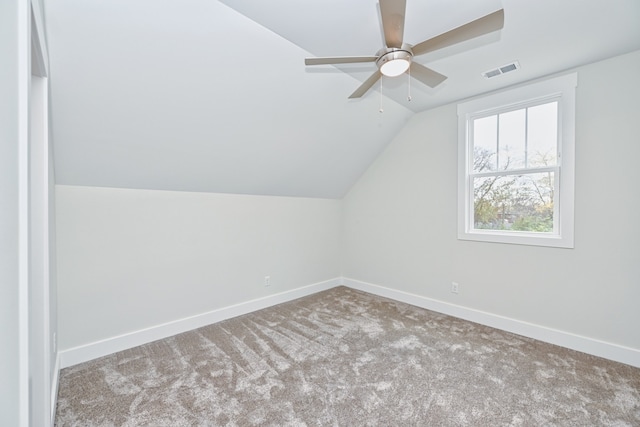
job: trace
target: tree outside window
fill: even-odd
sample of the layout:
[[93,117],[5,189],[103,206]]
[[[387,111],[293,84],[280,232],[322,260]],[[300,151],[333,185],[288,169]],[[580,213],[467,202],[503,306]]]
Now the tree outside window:
[[504,230],[549,233],[554,232],[554,211],[555,177],[558,156],[557,131],[557,101],[479,118],[473,120],[473,164],[471,176],[473,184],[473,226],[477,229]]

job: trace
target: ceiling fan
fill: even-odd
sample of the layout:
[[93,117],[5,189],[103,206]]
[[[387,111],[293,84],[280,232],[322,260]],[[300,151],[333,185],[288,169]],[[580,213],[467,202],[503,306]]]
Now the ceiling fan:
[[349,98],[358,98],[364,95],[382,76],[394,77],[409,71],[410,75],[430,87],[435,87],[444,81],[447,77],[412,60],[414,56],[421,55],[502,29],[504,24],[504,10],[502,9],[417,44],[411,45],[403,42],[406,4],[406,0],[379,0],[383,31],[386,46],[379,50],[375,55],[369,56],[341,57],[327,57],[305,58],[305,65],[341,64],[374,62],[378,68],[366,81],[351,94]]

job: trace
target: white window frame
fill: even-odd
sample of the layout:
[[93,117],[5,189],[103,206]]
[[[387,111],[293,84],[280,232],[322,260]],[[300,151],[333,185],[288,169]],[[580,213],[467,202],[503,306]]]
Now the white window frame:
[[[575,174],[575,91],[577,84],[577,72],[528,84],[467,101],[458,105],[458,239],[463,240],[568,248],[574,248],[574,196]],[[558,165],[553,168],[556,190],[554,204],[554,231],[549,233],[477,229],[473,228],[473,194],[470,174],[472,170],[473,158],[472,142],[470,138],[471,119],[516,109],[536,103],[550,102],[558,100]]]

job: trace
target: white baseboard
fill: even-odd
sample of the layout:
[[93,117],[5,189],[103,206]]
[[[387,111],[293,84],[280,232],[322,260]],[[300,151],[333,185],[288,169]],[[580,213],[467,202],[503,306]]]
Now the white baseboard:
[[[634,366],[640,368],[640,350],[614,344],[502,316],[377,285],[348,278],[341,277],[253,300],[201,314],[69,349],[60,352],[56,361],[56,372],[61,369],[130,348],[168,337],[227,319],[306,296],[341,285],[445,314],[520,335]],[[58,378],[56,373],[55,391],[52,400],[57,396]],[[51,407],[55,410],[55,401]]]
[[60,352],[60,368],[65,368],[117,352],[198,328],[214,323],[309,295],[338,286],[342,284],[341,277],[317,283],[272,295],[256,299],[167,323],[117,336],[65,350]]
[[538,340],[633,366],[640,367],[640,350],[622,346],[526,322],[433,299],[348,278],[342,278],[342,284],[348,287],[434,311],[513,333]]
[[51,422],[50,425],[53,426],[55,425],[55,417],[56,411],[58,390],[59,384],[60,360],[60,354],[56,352],[56,358],[54,366],[53,379],[51,386],[51,399],[50,397],[51,404],[51,408],[50,406],[51,411],[50,418]]

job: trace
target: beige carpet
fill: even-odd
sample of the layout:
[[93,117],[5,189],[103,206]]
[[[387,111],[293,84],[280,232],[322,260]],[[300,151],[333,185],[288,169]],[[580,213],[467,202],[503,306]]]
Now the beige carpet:
[[58,426],[566,426],[640,426],[640,369],[572,351],[339,286],[334,289],[64,369],[61,373],[56,420]]

